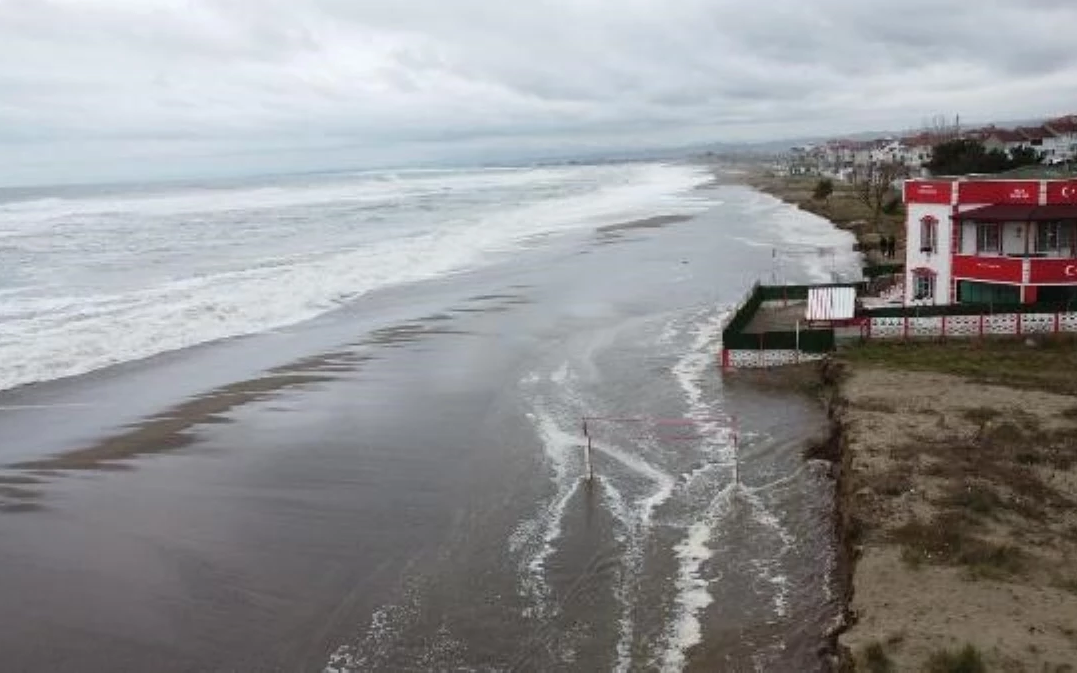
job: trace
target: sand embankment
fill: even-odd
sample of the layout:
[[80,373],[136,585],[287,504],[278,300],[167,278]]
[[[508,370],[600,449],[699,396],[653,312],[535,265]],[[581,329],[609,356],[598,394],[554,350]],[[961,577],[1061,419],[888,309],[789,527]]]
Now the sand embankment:
[[1077,384],[1059,373],[1072,371],[1077,349],[1070,343],[1041,344],[1036,350],[1021,343],[872,345],[842,354],[830,367],[831,404],[842,468],[838,507],[848,554],[852,561],[848,627],[838,642],[854,670],[991,670],[1068,671],[1077,659],[1077,400]]

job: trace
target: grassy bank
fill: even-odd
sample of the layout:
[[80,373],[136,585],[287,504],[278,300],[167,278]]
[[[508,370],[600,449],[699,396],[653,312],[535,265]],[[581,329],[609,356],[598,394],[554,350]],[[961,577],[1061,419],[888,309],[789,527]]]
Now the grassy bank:
[[867,367],[879,367],[907,371],[937,372],[965,377],[972,383],[993,384],[1025,389],[1035,389],[1068,395],[1077,395],[1077,340],[1071,335],[1031,341],[990,339],[979,340],[965,339],[942,342],[914,341],[872,341],[844,351],[841,357],[845,362]]
[[838,383],[833,404],[841,438],[843,471],[840,506],[847,540],[855,560],[850,607],[855,622],[840,638],[859,670],[1003,670],[1070,671],[1077,658],[1077,441],[1077,382],[1070,381],[1077,359],[1073,341],[1050,341],[1032,348],[1022,342],[874,343],[844,351],[835,359]]

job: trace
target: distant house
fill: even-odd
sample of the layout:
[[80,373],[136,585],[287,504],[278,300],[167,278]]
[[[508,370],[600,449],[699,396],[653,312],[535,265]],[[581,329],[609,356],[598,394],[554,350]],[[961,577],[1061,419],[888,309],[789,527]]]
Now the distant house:
[[900,161],[914,171],[922,168],[932,160],[934,146],[940,143],[944,140],[930,133],[925,132],[913,136],[909,136],[901,139],[901,150]]
[[851,168],[854,161],[854,155],[857,143],[853,141],[841,139],[829,140],[824,148],[825,162],[829,171],[835,173],[839,173],[846,169]]
[[994,128],[989,130],[981,140],[986,150],[999,150],[1005,152],[1008,156],[1016,149],[1025,145],[1028,143],[1028,138],[1023,134],[1015,130],[1004,129],[1000,128]]
[[1055,160],[1060,161],[1071,161],[1077,158],[1077,115],[1069,115],[1047,121],[1044,126],[1055,134],[1055,147],[1056,151]]
[[875,141],[854,141],[852,148],[852,163],[854,167],[861,167],[870,165],[872,161],[872,153],[875,148]]
[[886,138],[872,141],[872,147],[870,151],[870,160],[872,164],[891,163],[900,163],[904,154],[904,150],[900,139]]
[[1055,133],[1045,125],[1034,127],[1020,127],[1014,130],[1026,137],[1025,146],[1031,147],[1042,155],[1044,161],[1050,161],[1059,155],[1059,151],[1064,149],[1064,141]]

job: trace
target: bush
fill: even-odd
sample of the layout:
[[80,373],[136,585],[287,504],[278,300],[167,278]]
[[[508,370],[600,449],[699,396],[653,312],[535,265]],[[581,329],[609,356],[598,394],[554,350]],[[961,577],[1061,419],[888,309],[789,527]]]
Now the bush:
[[938,651],[931,655],[927,663],[926,670],[930,673],[985,673],[987,669],[978,650],[969,643],[959,652],[953,653],[943,650]]
[[867,670],[871,673],[889,673],[894,670],[894,665],[884,650],[882,645],[877,642],[873,642],[866,647],[864,651],[864,660]]
[[834,190],[833,181],[827,177],[819,180],[814,189],[812,197],[814,200],[823,201],[827,200],[832,195]]

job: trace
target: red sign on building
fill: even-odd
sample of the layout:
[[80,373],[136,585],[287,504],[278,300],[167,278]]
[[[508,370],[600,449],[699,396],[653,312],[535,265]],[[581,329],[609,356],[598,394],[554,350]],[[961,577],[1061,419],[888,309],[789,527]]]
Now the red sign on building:
[[953,183],[949,181],[933,181],[911,180],[905,182],[905,203],[950,204],[952,196]]
[[1029,282],[1036,284],[1077,284],[1077,259],[1032,259],[1031,264]]
[[1047,204],[1077,204],[1077,180],[1059,181],[1047,181]]
[[991,180],[980,181],[958,182],[958,203],[965,204],[1014,204],[1035,205],[1039,204],[1040,182],[1035,180],[1017,180],[1013,181]]
[[1018,284],[1022,282],[1022,260],[1017,258],[995,257],[984,257],[964,255],[953,255],[952,260],[952,273],[954,278],[1001,282]]

